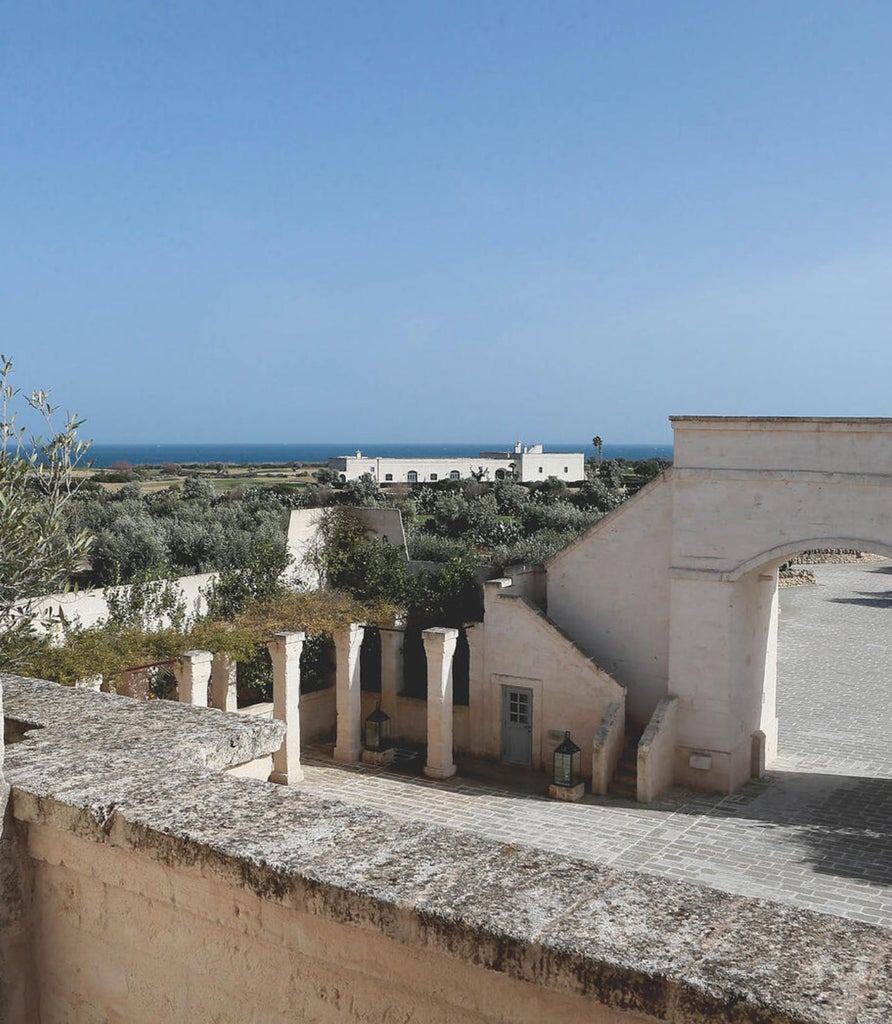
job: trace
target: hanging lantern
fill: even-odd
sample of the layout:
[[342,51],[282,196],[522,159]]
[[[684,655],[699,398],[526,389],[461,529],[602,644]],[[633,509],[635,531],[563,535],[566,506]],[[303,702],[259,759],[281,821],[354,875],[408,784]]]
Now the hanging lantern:
[[553,785],[565,789],[570,789],[580,784],[581,770],[581,749],[571,740],[569,731],[565,731],[564,739],[554,752],[553,761]]
[[380,701],[377,701],[375,709],[367,718],[365,722],[365,749],[374,752],[381,752],[387,750],[390,746],[391,718],[381,710]]

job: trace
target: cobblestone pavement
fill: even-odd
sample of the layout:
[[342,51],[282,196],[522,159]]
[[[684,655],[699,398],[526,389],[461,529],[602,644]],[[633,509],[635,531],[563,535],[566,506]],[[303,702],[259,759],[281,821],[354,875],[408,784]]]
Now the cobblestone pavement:
[[887,735],[892,724],[889,655],[892,650],[892,562],[869,565],[816,566],[818,586],[782,590],[778,703],[781,755],[767,777],[726,798],[676,790],[659,803],[647,807],[607,797],[587,797],[578,804],[563,804],[498,785],[457,777],[441,783],[380,769],[334,765],[320,749],[307,751],[305,788],[322,795],[372,807],[400,819],[417,819],[479,834],[509,844],[528,845],[591,861],[689,881],[744,895],[763,897],[892,928],[892,748]]

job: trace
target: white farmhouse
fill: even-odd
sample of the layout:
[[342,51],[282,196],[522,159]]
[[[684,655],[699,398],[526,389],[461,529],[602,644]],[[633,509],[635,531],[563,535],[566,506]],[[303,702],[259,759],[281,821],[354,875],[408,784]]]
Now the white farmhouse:
[[365,456],[360,452],[328,459],[328,467],[339,473],[342,481],[354,480],[368,473],[379,483],[414,483],[435,482],[447,479],[457,480],[477,476],[491,482],[513,476],[521,482],[543,481],[552,476],[565,481],[578,481],[584,478],[585,455],[581,452],[567,453],[544,452],[542,444],[524,446],[518,441],[510,451],[484,451],[475,458],[466,456],[423,458],[385,458]]

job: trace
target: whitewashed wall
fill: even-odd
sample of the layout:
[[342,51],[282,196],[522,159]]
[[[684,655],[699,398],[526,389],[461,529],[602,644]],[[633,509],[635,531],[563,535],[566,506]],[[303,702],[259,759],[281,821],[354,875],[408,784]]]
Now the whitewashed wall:
[[590,775],[592,742],[610,702],[625,700],[623,688],[606,672],[595,664],[537,609],[521,596],[514,596],[508,579],[488,582],[485,587],[485,621],[483,627],[485,650],[485,669],[480,703],[472,696],[473,706],[483,714],[482,749],[474,752],[497,758],[501,756],[502,686],[529,688],[533,694],[532,758],[534,767],[546,767],[565,730],[571,730],[573,739],[586,753],[582,760],[583,775]]
[[629,717],[643,728],[667,688],[669,648],[669,564],[672,522],[672,492],[662,477],[638,493],[554,557],[547,566],[547,614],[582,648],[628,689],[626,709]]
[[[81,625],[88,628],[105,622],[109,616],[108,593],[130,588],[125,586],[120,588],[101,588],[82,590],[65,594],[50,595],[32,603],[31,609],[35,619],[42,619],[48,612],[56,618],[61,613],[68,622],[79,621]],[[179,577],[171,582],[185,601],[189,613],[204,614],[208,608],[204,594],[216,577],[216,572]],[[168,625],[167,621],[161,621],[158,626]]]

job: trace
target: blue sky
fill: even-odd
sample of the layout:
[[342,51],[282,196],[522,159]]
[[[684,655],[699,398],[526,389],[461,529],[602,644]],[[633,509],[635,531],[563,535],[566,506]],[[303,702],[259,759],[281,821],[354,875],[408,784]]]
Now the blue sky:
[[0,337],[23,385],[52,387],[56,399],[83,414],[96,441],[465,440],[505,437],[665,441],[669,414],[886,415],[892,366],[892,4],[863,2],[456,2],[35,3],[0,5]]

